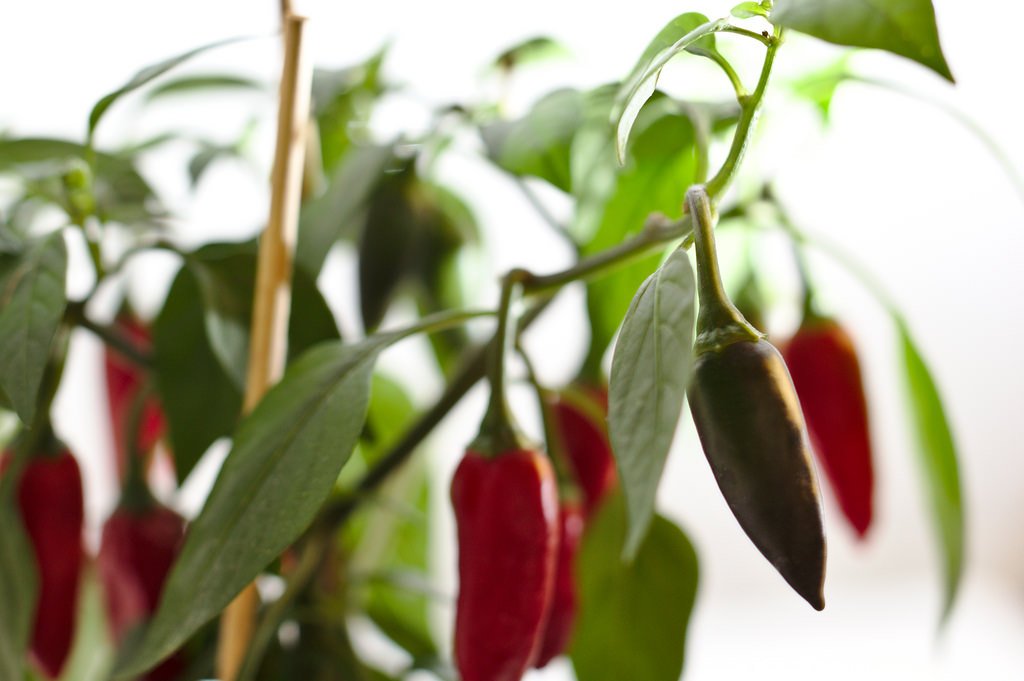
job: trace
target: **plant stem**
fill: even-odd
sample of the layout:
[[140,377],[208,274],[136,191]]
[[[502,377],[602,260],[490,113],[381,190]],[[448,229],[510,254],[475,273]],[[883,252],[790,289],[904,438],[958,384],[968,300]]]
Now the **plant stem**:
[[772,38],[762,33],[759,33],[729,24],[727,24],[718,30],[722,32],[732,33],[744,36],[759,41],[767,47],[771,47],[772,43]]
[[109,325],[103,325],[89,319],[84,312],[84,302],[69,302],[65,311],[65,319],[70,323],[89,331],[103,342],[130,360],[144,367],[152,368],[155,362],[152,355],[142,351]]
[[693,220],[696,249],[698,292],[700,304],[695,345],[695,354],[715,350],[738,340],[758,340],[762,335],[751,327],[732,303],[725,290],[721,279],[715,244],[713,208],[708,194],[703,186],[696,185],[687,191],[686,199],[689,213]]
[[513,270],[503,277],[500,302],[497,313],[497,326],[489,350],[486,369],[491,391],[489,402],[478,435],[470,445],[469,449],[488,456],[494,456],[523,447],[523,439],[516,426],[506,399],[505,376],[506,359],[516,331],[512,318],[512,304],[517,295],[524,270]]
[[573,266],[562,271],[547,275],[536,275],[524,272],[522,276],[523,289],[527,293],[541,293],[558,288],[572,282],[586,279],[593,275],[623,264],[646,253],[654,247],[687,236],[692,230],[691,221],[688,215],[679,221],[660,221],[650,220],[643,230],[636,236],[616,246],[579,261]]
[[716,50],[707,50],[691,45],[690,52],[707,58],[713,61],[722,70],[729,80],[734,90],[737,100],[741,102],[748,96],[748,92],[739,75],[728,60],[720,53]]
[[[741,111],[740,116],[729,153],[718,173],[706,185],[708,195],[714,201],[722,194],[732,180],[747,148],[751,130],[757,118],[770,76],[776,53],[782,41],[782,27],[776,27],[771,38],[764,39],[767,49],[757,85],[751,95],[741,98]],[[731,32],[741,32],[740,28]]]

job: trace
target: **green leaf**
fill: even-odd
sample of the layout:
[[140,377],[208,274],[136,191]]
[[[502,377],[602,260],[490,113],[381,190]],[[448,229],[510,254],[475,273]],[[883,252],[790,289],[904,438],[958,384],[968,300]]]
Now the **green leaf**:
[[[93,168],[92,191],[95,202],[95,214],[103,221],[113,221],[126,223],[151,221],[164,216],[153,191],[135,167],[133,159],[94,151],[95,161]],[[65,140],[46,138],[25,138],[19,139],[0,140],[0,172],[17,173],[23,178],[50,178],[59,184],[60,174],[72,163],[86,167],[90,154],[83,145]],[[47,199],[65,208],[59,197]]]
[[28,644],[35,612],[38,583],[33,549],[25,532],[14,499],[13,487],[9,485],[0,490],[0,573],[3,577],[0,581],[0,637],[0,679],[23,679]]
[[372,398],[369,408],[364,437],[361,449],[365,456],[367,465],[371,465],[402,437],[407,426],[411,424],[416,412],[414,403],[400,383],[377,371],[372,378]]
[[242,397],[241,390],[229,377],[211,349],[208,341],[199,285],[189,268],[181,268],[168,293],[163,306],[153,325],[153,335],[156,363],[156,385],[167,420],[170,445],[174,457],[176,474],[183,481],[215,439],[229,435],[234,429],[241,411]]
[[239,148],[235,144],[221,145],[207,144],[202,146],[190,160],[187,167],[190,183],[193,189],[198,185],[201,178],[213,163],[221,159],[236,158],[240,156]]
[[67,265],[67,254],[62,232],[58,231],[31,246],[21,258],[15,270],[6,277],[0,296],[0,385],[24,423],[31,423],[36,411],[39,388],[67,302],[65,284]]
[[732,16],[743,19],[757,17],[767,17],[769,13],[769,8],[759,2],[748,1],[742,2],[733,7],[730,12]]
[[107,110],[121,97],[145,85],[181,64],[202,53],[218,47],[250,39],[246,37],[235,37],[208,44],[176,56],[148,66],[139,71],[124,85],[101,98],[94,106],[89,115],[87,136],[91,143],[96,127]]
[[[420,313],[426,315],[454,309],[463,309],[472,304],[475,298],[468,288],[464,270],[469,267],[476,252],[474,247],[480,243],[480,231],[476,216],[462,198],[442,186],[425,181],[423,191],[426,201],[435,208],[431,218],[420,231],[414,251],[413,273]],[[431,335],[429,339],[442,372],[448,377],[459,364],[470,339],[464,328],[455,328]]]
[[698,582],[698,564],[695,550],[686,536],[677,526],[660,515],[654,517],[650,530],[632,562],[627,564],[620,560],[626,532],[625,512],[621,497],[617,496],[605,503],[585,534],[577,565],[580,604],[570,656],[578,681],[604,681],[608,679],[628,679],[632,681],[677,681],[683,671],[688,624],[695,600]]
[[[230,435],[238,419],[246,374],[257,255],[255,242],[208,244],[189,256],[186,265],[177,276],[154,326],[154,338],[157,360],[157,385],[168,419],[170,438],[178,475],[184,479],[201,456],[217,438]],[[304,271],[293,272],[291,308],[289,318],[288,354],[292,359],[319,342],[339,338],[333,315],[313,281]]]
[[322,164],[326,173],[333,174],[340,161],[344,160],[354,144],[369,144],[370,136],[366,128],[370,116],[378,98],[388,90],[381,77],[381,71],[388,49],[387,45],[364,62],[351,67],[334,70],[314,69],[312,85],[312,106],[318,129]]
[[825,122],[829,120],[831,104],[836,91],[841,84],[856,78],[850,71],[848,66],[850,55],[849,51],[831,64],[817,71],[806,74],[789,84],[792,91],[795,95],[813,104],[818,110]]
[[677,248],[662,267],[643,282],[627,313],[614,352],[611,370],[609,394],[609,433],[629,511],[629,531],[625,555],[632,556],[639,547],[654,511],[657,491],[684,402],[691,370],[695,314],[695,280],[687,252]]
[[[358,550],[362,552],[353,557],[353,569],[382,571],[394,574],[417,575],[420,585],[429,585],[431,529],[429,522],[430,485],[421,466],[403,472],[385,492],[386,496],[398,502],[411,497],[413,514],[401,514],[386,501],[373,509]],[[370,580],[365,598],[364,610],[383,633],[417,660],[438,660],[439,653],[430,624],[430,589],[414,588],[410,579],[400,580]],[[370,551],[377,554],[366,557]]]
[[387,334],[349,345],[336,342],[319,345],[290,366],[281,382],[274,386],[237,429],[233,447],[198,518],[191,524],[183,548],[166,582],[158,609],[146,631],[142,643],[127,659],[120,660],[114,675],[120,679],[133,678],[166,657],[223,608],[310,525],[355,446],[366,416],[373,366],[382,348],[402,337],[398,334]]
[[[199,283],[210,347],[228,374],[240,388],[245,386],[251,320],[257,263],[257,247],[254,241],[236,243],[219,243],[205,245],[187,259],[187,265]],[[294,357],[315,342],[337,338],[338,334],[333,315],[309,275],[305,271],[297,270],[293,274],[293,291],[289,327],[289,356]]]
[[523,64],[550,60],[556,58],[568,56],[570,52],[565,46],[554,39],[546,36],[537,36],[523,41],[503,51],[493,62],[491,68],[508,71],[513,69]]
[[[666,98],[659,98],[646,109],[640,121],[628,165],[609,178],[592,171],[589,179],[611,184],[611,193],[602,199],[603,188],[592,189],[580,205],[578,220],[597,220],[597,227],[582,249],[586,256],[616,245],[642,229],[649,215],[656,212],[676,216],[680,214],[686,188],[695,181],[696,164],[693,127],[689,119],[674,110],[674,103]],[[591,328],[591,341],[586,366],[594,373],[599,371],[602,359],[615,334],[638,287],[659,263],[660,254],[637,260],[587,283],[587,307]],[[613,147],[609,140],[603,158],[593,161],[607,168],[616,168]],[[594,228],[578,224],[576,231],[581,235]]]
[[620,163],[625,163],[627,143],[633,126],[643,106],[656,90],[658,76],[666,64],[675,56],[691,47],[715,52],[714,34],[729,23],[726,18],[710,21],[700,13],[688,12],[677,17],[667,24],[651,42],[620,89],[613,106],[611,120],[616,128],[616,151]]
[[75,632],[72,647],[59,681],[96,681],[113,666],[115,652],[114,643],[110,641],[104,590],[99,578],[98,571],[92,566],[87,566],[81,576],[79,602],[75,625]]
[[931,0],[783,0],[776,0],[770,17],[773,23],[799,31],[838,45],[882,49],[915,61],[931,69],[951,82],[955,81],[947,64],[940,45],[933,6]]
[[263,83],[255,80],[231,74],[200,74],[181,77],[167,81],[149,91],[144,99],[149,102],[175,95],[197,93],[204,94],[211,91],[262,91],[266,88]]
[[386,176],[375,189],[369,201],[367,215],[359,245],[358,260],[360,307],[364,327],[369,333],[381,323],[399,286],[405,277],[415,253],[415,241],[421,223],[428,218],[425,206],[415,200],[417,180],[413,164],[409,163],[400,172]]
[[585,116],[585,97],[581,92],[571,89],[561,89],[546,95],[522,118],[516,121],[499,121],[484,127],[481,131],[488,155],[497,165],[514,175],[539,177],[568,193],[572,190],[570,167],[570,149],[574,136],[583,123]]
[[343,162],[333,173],[328,187],[323,195],[304,204],[301,212],[295,261],[297,266],[315,278],[319,274],[327,254],[336,241],[341,238],[357,238],[360,218],[373,191],[384,174],[386,168],[395,161],[393,146],[375,146],[355,147],[346,156]]
[[[396,295],[411,290],[420,294],[426,312],[462,307],[462,301],[456,286],[450,286],[450,276],[460,249],[466,243],[476,241],[478,237],[476,221],[466,205],[447,189],[425,182],[417,176],[413,161],[401,171],[384,177],[371,196],[358,252],[359,262],[360,305],[365,328],[371,330],[379,326]],[[458,329],[441,337],[450,340],[461,335]]]
[[964,520],[956,448],[940,395],[930,371],[904,322],[899,321],[899,331],[909,400],[934,519],[941,544],[945,585],[941,621],[946,621],[954,605],[963,569],[964,533]]

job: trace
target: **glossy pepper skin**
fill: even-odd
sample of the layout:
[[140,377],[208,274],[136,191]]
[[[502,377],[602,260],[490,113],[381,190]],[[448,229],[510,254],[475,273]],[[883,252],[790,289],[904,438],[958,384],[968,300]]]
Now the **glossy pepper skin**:
[[746,320],[729,299],[722,285],[715,249],[713,205],[704,187],[698,185],[687,190],[687,205],[694,223],[700,308],[696,328],[693,369],[688,394],[691,411],[704,452],[725,500],[747,536],[799,595],[818,611],[824,608],[823,590],[826,550],[818,488],[812,464],[810,446],[797,394],[781,354]]
[[607,431],[607,389],[601,388],[588,390],[570,389],[549,397],[549,405],[563,454],[582,493],[585,515],[590,518],[617,482],[615,463]]
[[792,587],[817,610],[824,609],[823,584],[826,553],[818,490],[810,460],[810,449],[796,393],[781,355],[767,340],[733,342],[720,350],[705,352],[697,356],[689,396],[694,421],[707,458],[724,497],[745,533]]
[[575,573],[576,558],[584,529],[584,512],[580,505],[572,502],[563,502],[559,514],[559,540],[554,584],[549,615],[545,625],[537,658],[534,664],[535,668],[543,668],[553,659],[565,651],[571,638],[575,622],[578,604],[578,596]]
[[459,586],[454,639],[455,661],[462,681],[518,681],[536,659],[554,585],[558,536],[558,510],[557,487],[552,467],[544,455],[528,449],[512,449],[489,457],[471,450],[466,453],[452,478],[451,495],[457,525]]
[[[103,528],[97,563],[100,578],[104,588],[105,606],[113,640],[119,644],[131,629],[145,621],[155,611],[168,573],[179,551],[184,535],[185,521],[179,514],[153,501],[144,508],[133,509],[123,504],[108,518]],[[165,681],[176,678],[183,668],[183,660],[176,654],[143,677],[148,681]]]
[[82,537],[84,516],[82,479],[77,461],[66,448],[61,448],[57,453],[33,456],[25,465],[18,486],[18,501],[23,521],[35,553],[39,590],[30,651],[34,664],[50,678],[59,677],[71,648],[75,627],[80,578],[85,557]]
[[851,339],[845,330],[832,319],[808,319],[782,349],[803,409],[814,450],[834,491],[841,510],[859,538],[863,538],[870,527],[872,519],[874,476],[867,406],[858,357]]
[[[127,466],[127,453],[129,449],[126,437],[135,397],[144,386],[147,376],[145,370],[135,362],[119,353],[107,345],[104,352],[104,366],[110,415],[111,432],[115,448],[118,477],[123,479]],[[165,418],[156,396],[148,396],[145,402],[139,428],[137,451],[146,454],[152,450],[165,432]],[[115,319],[114,328],[125,338],[142,351],[149,351],[151,347],[151,334],[149,328],[131,314],[123,313]]]

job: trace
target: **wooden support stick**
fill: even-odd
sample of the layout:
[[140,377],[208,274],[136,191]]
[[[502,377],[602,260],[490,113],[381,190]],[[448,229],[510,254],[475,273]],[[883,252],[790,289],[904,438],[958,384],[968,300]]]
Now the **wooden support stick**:
[[[277,134],[272,179],[272,190],[268,223],[260,239],[246,387],[242,411],[249,413],[284,372],[291,291],[292,255],[296,238],[302,182],[303,159],[309,107],[311,68],[303,57],[302,40],[305,18],[288,14],[283,22],[284,60],[280,91]],[[243,661],[252,635],[260,597],[252,583],[222,613],[216,664],[217,677],[222,681],[234,681]]]

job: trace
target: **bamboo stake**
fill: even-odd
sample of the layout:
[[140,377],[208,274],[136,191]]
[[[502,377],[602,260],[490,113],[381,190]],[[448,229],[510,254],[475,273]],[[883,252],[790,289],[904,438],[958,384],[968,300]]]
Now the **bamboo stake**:
[[[242,412],[249,413],[284,372],[291,289],[292,256],[296,238],[302,182],[303,159],[310,97],[311,68],[303,56],[302,37],[305,18],[288,14],[283,23],[284,59],[279,99],[278,123],[272,179],[272,190],[268,223],[260,240],[255,290],[246,388]],[[222,681],[234,681],[240,668],[252,636],[259,599],[255,586],[251,583],[222,613],[216,664],[217,677]]]

